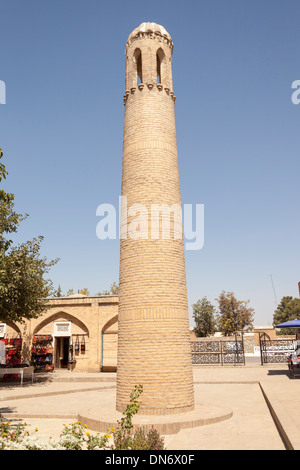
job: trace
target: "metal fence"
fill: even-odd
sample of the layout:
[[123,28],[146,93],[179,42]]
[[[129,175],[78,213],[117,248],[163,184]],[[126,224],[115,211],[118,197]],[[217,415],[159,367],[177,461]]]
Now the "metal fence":
[[232,365],[241,364],[245,365],[245,360],[243,336],[237,338],[234,340],[226,341],[222,340],[206,341],[195,341],[191,343],[192,357],[192,364],[207,364],[224,365],[228,364]]
[[261,364],[272,363],[286,363],[291,353],[295,350],[294,345],[294,340],[282,339],[278,339],[274,340],[266,339],[266,337],[263,333],[259,338],[260,340]]

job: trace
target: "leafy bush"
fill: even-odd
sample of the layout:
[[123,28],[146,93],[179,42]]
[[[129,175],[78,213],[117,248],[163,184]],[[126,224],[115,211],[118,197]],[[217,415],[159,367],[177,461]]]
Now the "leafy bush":
[[160,436],[157,430],[153,427],[146,433],[143,428],[138,428],[134,434],[132,438],[130,450],[164,450],[164,440]]

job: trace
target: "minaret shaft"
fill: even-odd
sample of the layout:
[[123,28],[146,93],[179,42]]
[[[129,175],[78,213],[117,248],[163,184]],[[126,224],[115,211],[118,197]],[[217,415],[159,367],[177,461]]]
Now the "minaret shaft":
[[194,406],[193,384],[184,252],[180,214],[181,203],[177,151],[171,63],[173,45],[170,37],[162,27],[150,23],[152,30],[137,29],[129,37],[126,49],[126,92],[124,98],[125,110],[122,181],[122,195],[127,205],[123,214],[121,224],[118,334],[117,399],[117,410],[122,411],[128,403],[130,393],[136,384],[143,385],[141,413],[150,414],[168,414],[192,410]]

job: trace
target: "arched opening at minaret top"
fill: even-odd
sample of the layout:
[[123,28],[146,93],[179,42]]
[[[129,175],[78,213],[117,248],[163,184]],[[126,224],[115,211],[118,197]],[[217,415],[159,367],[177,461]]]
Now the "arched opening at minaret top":
[[142,54],[140,49],[138,47],[134,52],[134,60],[136,68],[137,80],[137,84],[141,83],[143,82],[142,73]]
[[161,47],[157,50],[156,57],[157,76],[157,83],[163,83],[164,79],[165,80],[163,67],[165,60],[165,54]]

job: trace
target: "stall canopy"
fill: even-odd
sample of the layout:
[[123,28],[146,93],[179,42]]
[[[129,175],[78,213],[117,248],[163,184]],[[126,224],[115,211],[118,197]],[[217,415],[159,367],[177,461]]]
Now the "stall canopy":
[[274,328],[300,328],[300,321],[299,319],[295,319],[295,320],[288,321],[274,326],[276,327]]

